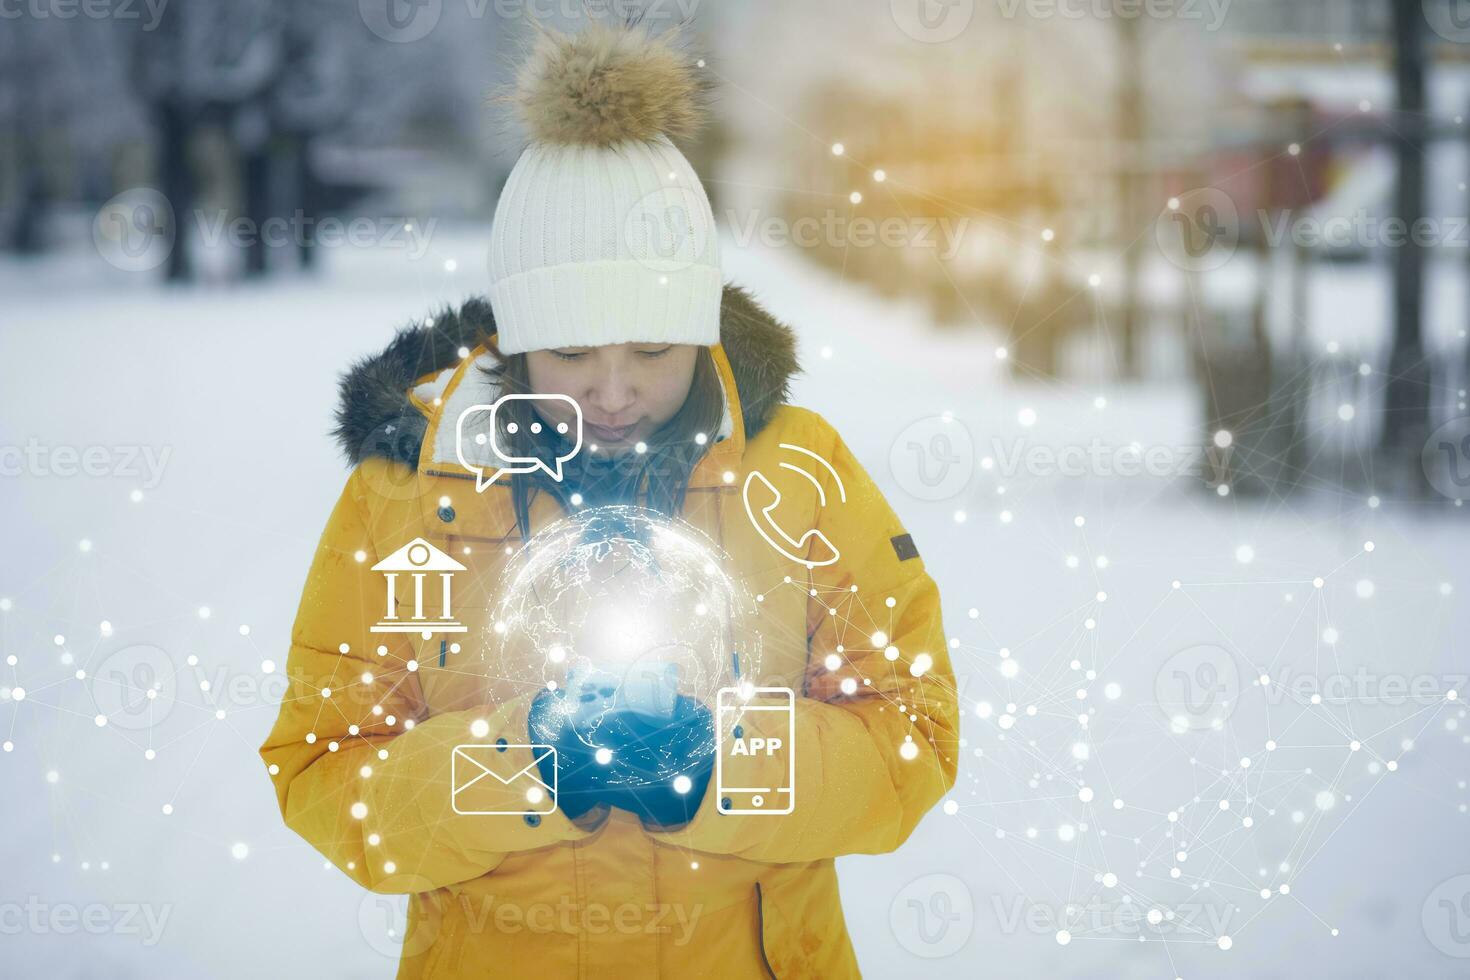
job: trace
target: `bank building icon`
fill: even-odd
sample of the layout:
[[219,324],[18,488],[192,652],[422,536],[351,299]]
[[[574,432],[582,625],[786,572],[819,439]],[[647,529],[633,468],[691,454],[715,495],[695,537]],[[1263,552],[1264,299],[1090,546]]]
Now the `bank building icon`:
[[[452,574],[467,568],[422,538],[416,538],[372,566],[372,570],[383,573],[386,580],[386,612],[384,618],[369,629],[374,633],[459,633],[468,631],[466,627],[454,619],[452,612]],[[400,596],[406,605],[410,592],[412,596],[412,615],[407,615],[407,609],[400,609]]]

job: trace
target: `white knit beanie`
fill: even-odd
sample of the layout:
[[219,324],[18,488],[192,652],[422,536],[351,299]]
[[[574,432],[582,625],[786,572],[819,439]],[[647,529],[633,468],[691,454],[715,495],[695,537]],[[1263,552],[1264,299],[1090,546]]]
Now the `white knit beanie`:
[[508,354],[551,348],[637,342],[711,345],[718,342],[722,288],[716,228],[708,198],[691,165],[669,139],[691,136],[702,120],[703,85],[696,65],[665,40],[636,27],[596,24],[571,37],[542,28],[511,96],[532,138],[512,170],[497,205],[489,248],[490,296],[501,351]]

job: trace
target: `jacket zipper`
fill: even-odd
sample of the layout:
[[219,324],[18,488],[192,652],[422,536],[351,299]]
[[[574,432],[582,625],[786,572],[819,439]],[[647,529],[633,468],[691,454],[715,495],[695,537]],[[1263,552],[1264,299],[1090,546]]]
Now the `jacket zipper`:
[[769,961],[765,947],[764,911],[762,885],[756,881],[755,886],[755,893],[757,901],[758,927],[758,940],[762,963],[771,980],[779,980]]

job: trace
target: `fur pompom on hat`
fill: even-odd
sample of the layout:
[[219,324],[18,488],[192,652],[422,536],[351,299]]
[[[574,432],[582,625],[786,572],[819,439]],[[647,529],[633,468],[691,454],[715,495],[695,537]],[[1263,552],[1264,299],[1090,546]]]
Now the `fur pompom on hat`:
[[663,36],[653,36],[636,29],[620,28],[598,23],[573,36],[541,29],[517,77],[515,92],[509,98],[533,140],[551,144],[579,144],[607,147],[624,140],[651,141],[661,135],[679,143],[695,137],[705,118],[707,87],[697,66]]
[[716,344],[722,288],[716,227],[708,198],[695,172],[671,140],[692,138],[704,120],[708,89],[701,67],[667,35],[655,35],[635,22],[613,26],[596,22],[573,36],[540,26],[517,76],[514,91],[500,100],[511,104],[531,139],[510,173],[497,205],[490,243],[490,294],[501,350],[509,355],[532,350],[635,342]]

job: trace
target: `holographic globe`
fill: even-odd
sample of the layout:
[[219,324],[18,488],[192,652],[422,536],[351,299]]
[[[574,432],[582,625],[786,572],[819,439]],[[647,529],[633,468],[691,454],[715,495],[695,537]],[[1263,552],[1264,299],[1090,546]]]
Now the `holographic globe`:
[[[554,523],[530,539],[507,563],[500,601],[482,646],[496,675],[566,692],[561,702],[575,731],[587,744],[596,744],[596,730],[610,711],[632,711],[652,724],[670,716],[680,695],[714,708],[719,690],[759,676],[760,645],[754,600],[731,573],[729,559],[707,536],[685,523],[637,506],[607,506],[581,510]],[[713,754],[713,741],[700,751]]]

